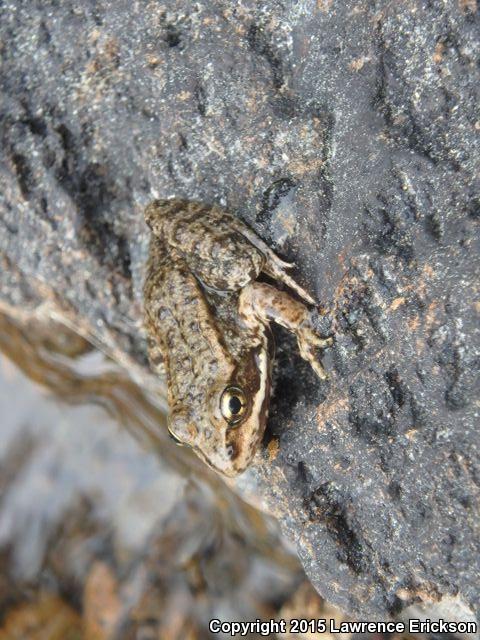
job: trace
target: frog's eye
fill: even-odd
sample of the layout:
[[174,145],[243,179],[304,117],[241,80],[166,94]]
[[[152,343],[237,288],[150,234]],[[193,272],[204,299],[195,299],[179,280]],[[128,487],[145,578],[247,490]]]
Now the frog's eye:
[[226,388],[223,392],[220,401],[220,408],[223,416],[231,426],[240,422],[242,419],[246,410],[247,402],[244,392],[238,387],[231,386]]

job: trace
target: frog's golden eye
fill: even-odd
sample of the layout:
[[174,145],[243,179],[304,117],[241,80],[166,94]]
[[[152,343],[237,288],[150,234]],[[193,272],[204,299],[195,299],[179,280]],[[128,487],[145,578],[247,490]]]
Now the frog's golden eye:
[[229,386],[223,392],[220,401],[220,408],[223,416],[231,426],[237,424],[242,420],[246,410],[247,400],[243,391],[239,387]]

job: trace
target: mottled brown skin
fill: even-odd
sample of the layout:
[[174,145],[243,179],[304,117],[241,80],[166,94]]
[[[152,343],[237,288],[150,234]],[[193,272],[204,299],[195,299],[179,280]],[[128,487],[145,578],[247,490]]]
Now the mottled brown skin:
[[[269,322],[275,321],[296,334],[301,354],[312,366],[320,378],[325,378],[324,370],[315,357],[316,348],[331,345],[331,338],[322,339],[313,331],[308,310],[303,303],[270,285],[255,281],[262,272],[284,283],[310,304],[314,300],[285,272],[289,265],[281,261],[248,227],[222,209],[182,200],[165,200],[152,202],[145,211],[145,218],[152,231],[149,260],[144,289],[146,324],[149,342],[149,358],[154,367],[164,366],[166,372],[170,412],[169,429],[178,440],[189,445],[214,469],[230,477],[242,472],[250,463],[264,432],[269,403],[272,350]],[[240,419],[233,425],[225,418],[224,391],[231,387],[240,390],[245,401]]]

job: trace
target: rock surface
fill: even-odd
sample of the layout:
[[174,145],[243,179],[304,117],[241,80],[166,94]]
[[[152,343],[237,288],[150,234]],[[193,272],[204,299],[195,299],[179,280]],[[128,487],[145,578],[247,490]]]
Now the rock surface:
[[265,444],[257,465],[236,483],[236,488],[278,516],[285,531],[296,543],[307,572],[322,596],[346,611],[359,616],[392,616],[411,604],[455,597],[480,614],[480,477],[478,419],[480,348],[478,144],[478,14],[475,0],[403,3],[310,1],[114,2],[100,1],[23,3],[6,0],[0,7],[1,46],[0,291],[3,306],[21,311],[41,308],[64,319],[131,366],[146,385],[153,381],[146,365],[141,292],[148,237],[141,210],[154,197],[180,197],[222,204],[237,213],[283,256],[297,261],[297,276],[323,304],[322,329],[336,333],[336,345],[325,359],[332,378],[321,385],[298,356],[289,335],[278,334],[276,389]]

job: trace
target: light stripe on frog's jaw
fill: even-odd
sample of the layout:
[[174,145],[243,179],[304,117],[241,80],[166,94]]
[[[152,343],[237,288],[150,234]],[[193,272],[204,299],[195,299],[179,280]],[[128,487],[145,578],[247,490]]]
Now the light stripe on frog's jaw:
[[[247,419],[237,427],[232,427],[232,431],[227,433],[230,437],[230,443],[236,450],[236,455],[231,460],[225,450],[225,463],[223,467],[217,470],[228,476],[236,476],[247,468],[253,457],[265,430],[267,416],[270,397],[270,362],[267,351],[262,348],[255,355],[255,360],[259,377],[259,387],[253,399],[250,413]],[[226,443],[226,449],[230,446]]]

